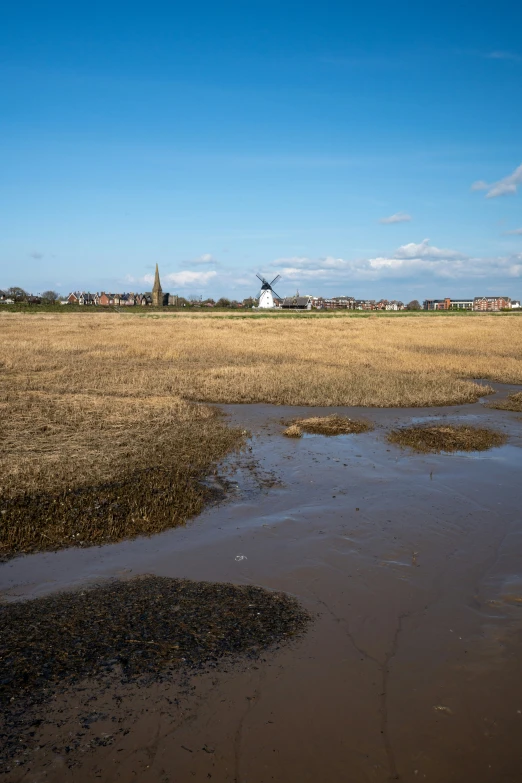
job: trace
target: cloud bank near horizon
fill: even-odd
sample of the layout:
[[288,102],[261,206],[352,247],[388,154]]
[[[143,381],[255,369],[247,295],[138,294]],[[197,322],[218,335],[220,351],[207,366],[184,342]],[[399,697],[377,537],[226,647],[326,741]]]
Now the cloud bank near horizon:
[[324,283],[335,282],[339,284],[354,281],[404,280],[417,278],[423,281],[437,279],[446,280],[483,279],[493,275],[503,279],[518,278],[522,277],[522,253],[502,256],[480,258],[472,257],[453,249],[441,248],[431,245],[428,238],[419,243],[412,242],[398,247],[392,255],[358,259],[346,259],[329,256],[314,259],[305,257],[279,258],[271,266],[277,268],[284,280]]

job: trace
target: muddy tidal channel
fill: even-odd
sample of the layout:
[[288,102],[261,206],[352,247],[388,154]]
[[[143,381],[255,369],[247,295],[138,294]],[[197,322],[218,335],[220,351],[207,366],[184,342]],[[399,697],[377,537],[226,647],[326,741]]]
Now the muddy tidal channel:
[[[223,406],[229,418],[252,432],[251,450],[223,469],[230,498],[182,528],[120,544],[19,557],[0,566],[0,586],[4,602],[18,601],[144,575],[258,586],[294,596],[313,619],[304,634],[255,658],[151,682],[125,681],[114,673],[101,688],[87,679],[52,696],[43,719],[35,724],[30,760],[2,776],[6,781],[185,783],[189,781],[220,783],[381,783],[390,781],[446,783],[520,783],[522,779],[522,417],[518,413],[488,409],[485,399],[475,405],[411,410],[278,408],[263,405]],[[509,436],[504,446],[480,453],[420,454],[387,443],[387,432],[403,425],[438,422],[491,427]],[[294,417],[335,413],[370,419],[376,429],[356,436],[283,438],[284,426]],[[499,397],[514,389],[498,387]]]

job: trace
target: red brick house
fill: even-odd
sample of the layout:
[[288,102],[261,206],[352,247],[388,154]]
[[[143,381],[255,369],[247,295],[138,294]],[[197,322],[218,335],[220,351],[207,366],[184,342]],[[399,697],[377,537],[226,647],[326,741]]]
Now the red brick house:
[[498,311],[502,309],[511,309],[511,300],[509,297],[501,296],[496,297],[475,297],[473,304],[473,310],[478,311]]
[[98,305],[103,306],[109,306],[114,305],[115,301],[113,294],[109,294],[102,292],[98,298]]

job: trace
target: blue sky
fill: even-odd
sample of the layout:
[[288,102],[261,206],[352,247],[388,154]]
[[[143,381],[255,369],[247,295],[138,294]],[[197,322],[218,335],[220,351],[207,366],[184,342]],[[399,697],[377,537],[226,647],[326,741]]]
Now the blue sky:
[[175,2],[62,2],[4,2],[0,16],[0,288],[18,284],[34,292],[46,289],[147,290],[157,261],[165,291],[241,298],[257,293],[255,272],[283,276],[277,291],[403,299],[500,293],[520,298],[522,292],[522,3],[518,2],[320,2]]

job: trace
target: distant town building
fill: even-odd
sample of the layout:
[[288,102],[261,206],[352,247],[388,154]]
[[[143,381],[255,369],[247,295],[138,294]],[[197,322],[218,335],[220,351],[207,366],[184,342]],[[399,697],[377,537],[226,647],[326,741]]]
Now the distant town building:
[[297,294],[292,297],[287,297],[283,300],[282,307],[284,309],[311,310],[312,306],[312,297],[307,295],[308,296],[301,296]]
[[456,299],[454,300],[450,300],[450,305],[449,309],[454,310],[474,310],[474,300],[468,299]]
[[355,305],[355,299],[352,297],[340,296],[338,297],[332,297],[328,298],[322,297],[312,297],[312,306],[318,309],[354,309]]
[[425,300],[423,304],[423,309],[428,310],[462,310],[485,311],[498,311],[504,309],[510,309],[512,306],[510,298],[505,296],[494,296],[492,297],[477,297],[466,299],[452,299],[448,298],[442,299],[433,299]]
[[474,310],[474,299],[454,299],[446,298],[444,299],[437,299],[425,300],[423,304],[423,309],[428,310]]
[[87,305],[93,305],[97,304],[97,296],[88,292],[83,292],[77,291],[75,292],[71,292],[68,296],[66,301],[70,304],[76,304],[84,306]]
[[94,306],[96,303],[96,299],[95,295],[88,292],[81,292],[78,297],[77,304],[84,306]]
[[101,306],[110,306],[115,304],[115,294],[108,294],[103,292],[99,295],[97,304]]
[[495,297],[475,297],[473,309],[477,311],[498,311],[504,309],[511,309],[511,300],[509,297],[501,296]]
[[355,300],[355,309],[360,310],[373,310],[377,309],[375,300]]

